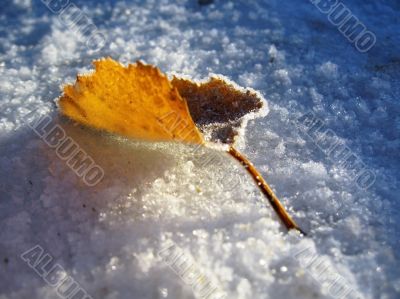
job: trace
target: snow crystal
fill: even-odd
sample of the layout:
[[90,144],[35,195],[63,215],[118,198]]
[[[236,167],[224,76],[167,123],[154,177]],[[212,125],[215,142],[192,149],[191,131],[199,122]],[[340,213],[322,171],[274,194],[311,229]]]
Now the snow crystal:
[[[199,5],[196,0],[158,1],[70,1],[91,21],[107,42],[97,51],[87,48],[88,36],[76,26],[69,26],[45,5],[50,1],[12,0],[0,8],[0,143],[0,220],[0,298],[57,298],[57,289],[48,284],[19,255],[39,244],[92,298],[196,298],[196,292],[157,255],[172,242],[195,261],[196,269],[230,298],[305,298],[394,298],[400,297],[399,214],[400,74],[398,0],[376,2],[356,0],[345,1],[351,10],[377,37],[377,44],[368,53],[360,53],[310,1],[214,1],[209,5]],[[157,65],[170,76],[175,73],[199,81],[217,73],[245,88],[253,87],[268,104],[262,114],[247,115],[236,146],[255,164],[308,236],[287,233],[275,214],[244,169],[225,153],[216,150],[169,143],[147,143],[129,140],[84,128],[58,116],[54,100],[60,95],[61,85],[75,81],[75,74],[90,71],[92,60],[108,55],[124,64],[140,60]],[[105,172],[104,180],[89,188],[26,123],[44,115],[51,117],[51,125],[60,125]],[[323,129],[332,131],[331,139],[342,143],[376,175],[376,182],[367,191],[350,178],[351,170],[319,147],[322,134],[312,125],[310,132],[299,126],[299,119],[313,113]]]

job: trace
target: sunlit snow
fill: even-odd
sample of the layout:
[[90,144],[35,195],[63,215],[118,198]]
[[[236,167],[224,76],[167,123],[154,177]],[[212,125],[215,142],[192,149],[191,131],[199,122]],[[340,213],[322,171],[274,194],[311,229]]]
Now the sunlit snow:
[[[172,246],[193,262],[191,266],[229,298],[313,299],[330,298],[396,299],[400,297],[399,171],[400,165],[400,59],[399,22],[400,6],[397,0],[374,1],[356,0],[342,1],[377,38],[376,44],[366,53],[359,52],[311,1],[231,1],[215,0],[213,4],[200,6],[196,0],[98,1],[69,0],[104,34],[105,44],[99,51],[91,50],[85,37],[44,4],[67,1],[1,0],[0,9],[0,299],[85,298],[123,299],[128,298],[205,298],[163,258],[163,252]],[[55,100],[60,94],[62,85],[73,82],[77,73],[90,71],[92,59],[109,56],[125,64],[139,59],[158,66],[171,76],[177,73],[199,81],[213,74],[220,74],[241,86],[255,89],[267,100],[269,114],[249,121],[237,146],[260,170],[292,215],[308,235],[302,238],[293,232],[288,233],[244,169],[228,155],[212,149],[197,149],[181,144],[137,142],[80,127],[58,116]],[[88,187],[29,126],[26,115],[33,111],[37,117],[47,115],[84,149],[104,171],[104,179],[94,187]],[[321,134],[307,131],[307,115],[319,120],[328,140],[336,140],[345,146],[377,177],[369,188],[361,188],[349,169],[339,163],[340,159],[323,150],[318,142]],[[79,286],[81,293],[69,293],[45,282],[45,270],[56,264]],[[22,255],[36,246],[42,247],[41,257],[48,253],[52,260],[41,273]],[[215,292],[208,298],[223,298]]]

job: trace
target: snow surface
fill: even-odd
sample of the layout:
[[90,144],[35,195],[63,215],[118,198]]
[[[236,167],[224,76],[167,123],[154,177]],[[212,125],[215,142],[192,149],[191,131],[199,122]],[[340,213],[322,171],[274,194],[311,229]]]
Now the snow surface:
[[[353,291],[343,298],[400,298],[399,188],[400,84],[399,2],[395,0],[376,1],[354,0],[343,1],[352,11],[377,37],[377,43],[368,53],[359,53],[310,1],[219,1],[201,8],[195,0],[159,1],[73,1],[106,36],[106,45],[98,52],[87,51],[84,38],[66,26],[40,0],[0,0],[0,152],[0,298],[57,298],[56,291],[20,258],[21,254],[36,245],[43,247],[93,298],[195,298],[194,291],[159,257],[158,252],[173,242],[195,260],[197,267],[230,298],[335,298],[326,281],[339,277]],[[237,163],[224,154],[204,149],[194,153],[192,147],[176,144],[152,144],[130,141],[85,129],[58,118],[54,99],[60,95],[60,85],[73,81],[77,73],[89,71],[91,60],[108,55],[125,63],[139,59],[156,65],[169,74],[176,72],[199,80],[211,73],[221,74],[242,86],[256,89],[267,99],[270,112],[266,117],[249,122],[245,137],[239,147],[258,167],[294,217],[309,235],[303,238],[287,233],[252,181]],[[25,115],[33,110],[52,117],[106,171],[103,181],[95,187],[87,187],[25,123]],[[295,125],[295,119],[312,110],[376,175],[376,182],[367,190],[361,189]],[[304,248],[311,250],[318,261],[328,264],[329,280],[297,257]],[[202,163],[211,155],[217,155],[223,164]]]

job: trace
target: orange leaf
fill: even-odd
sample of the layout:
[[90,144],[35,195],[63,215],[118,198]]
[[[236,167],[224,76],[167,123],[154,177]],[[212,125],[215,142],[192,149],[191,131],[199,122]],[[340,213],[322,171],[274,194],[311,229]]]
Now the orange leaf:
[[80,123],[96,128],[130,137],[148,140],[175,140],[198,144],[204,144],[204,139],[191,118],[186,101],[182,98],[176,88],[172,86],[168,79],[158,68],[138,62],[125,67],[110,58],[94,61],[95,72],[88,75],[78,75],[75,85],[66,85],[62,96],[59,101],[59,105],[63,114]]

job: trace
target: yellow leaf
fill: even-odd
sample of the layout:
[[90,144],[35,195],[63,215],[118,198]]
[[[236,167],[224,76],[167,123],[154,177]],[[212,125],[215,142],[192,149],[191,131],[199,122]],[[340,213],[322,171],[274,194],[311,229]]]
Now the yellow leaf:
[[175,140],[199,144],[204,144],[204,139],[194,123],[189,112],[187,103],[180,95],[176,88],[172,86],[168,79],[158,68],[138,62],[125,67],[110,58],[94,61],[95,71],[88,75],[78,75],[75,85],[68,85],[64,86],[64,92],[59,101],[59,105],[63,114],[80,123],[99,129],[135,138],[156,141]]
[[[234,122],[249,111],[261,108],[262,104],[256,95],[249,92],[244,94],[222,80],[213,79],[203,84],[197,84],[187,80],[174,78],[172,84],[168,79],[158,68],[138,62],[125,67],[110,58],[94,61],[95,72],[85,76],[78,76],[75,84],[64,86],[64,92],[59,101],[61,112],[72,119],[88,126],[131,137],[149,140],[175,140],[198,144],[205,144],[203,137],[196,126],[189,111],[187,99],[194,117],[199,123],[214,122]],[[288,229],[296,229],[302,232],[298,225],[292,219],[272,190],[249,160],[234,148],[230,147],[228,153],[243,165],[268,199],[280,218]],[[225,139],[230,140],[229,135]],[[185,98],[181,97],[180,92]]]

